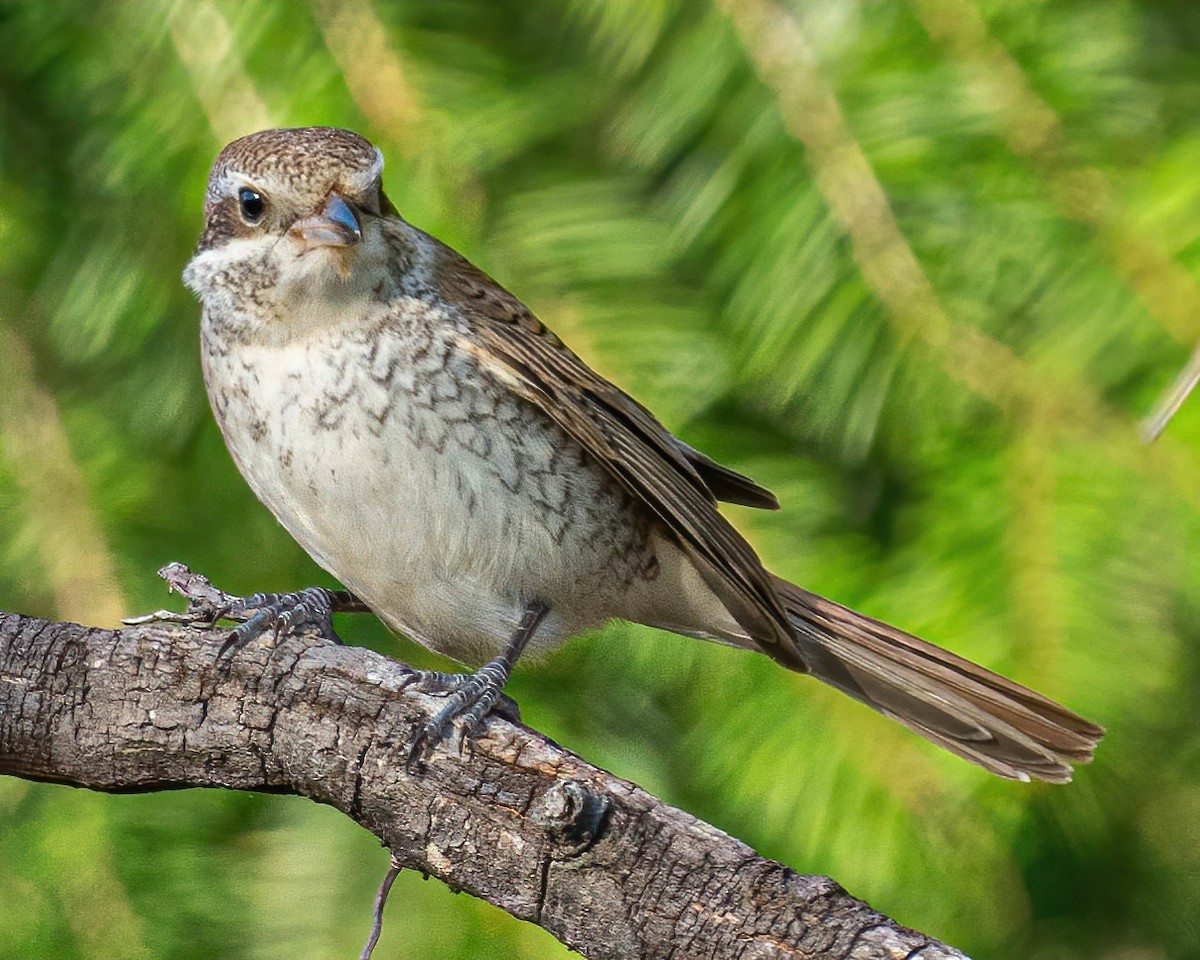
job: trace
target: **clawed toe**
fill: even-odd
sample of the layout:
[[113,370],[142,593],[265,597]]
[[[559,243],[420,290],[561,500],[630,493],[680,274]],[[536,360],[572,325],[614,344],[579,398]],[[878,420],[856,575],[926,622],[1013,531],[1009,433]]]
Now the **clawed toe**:
[[506,716],[519,718],[519,710],[514,702],[501,692],[508,673],[493,668],[493,661],[474,674],[452,674],[419,670],[408,686],[422,692],[447,695],[447,702],[433,718],[419,728],[409,743],[407,763],[409,767],[422,762],[435,747],[446,738],[449,732],[457,727],[460,732],[459,746],[476,736],[488,715],[500,704]]
[[249,618],[229,633],[218,652],[218,658],[222,658],[241,649],[259,636],[269,632],[276,643],[308,627],[314,627],[324,637],[340,644],[341,640],[332,627],[333,598],[331,591],[318,587],[310,587],[293,593],[275,594],[258,594],[240,601],[236,610],[226,616],[244,615],[253,611]]
[[489,713],[499,704],[506,714],[510,703],[515,709],[516,703],[504,696],[503,690],[514,664],[530,638],[548,612],[548,607],[540,601],[532,601],[527,605],[521,621],[503,653],[485,664],[475,674],[452,674],[418,671],[408,685],[425,692],[445,693],[448,698],[444,707],[416,732],[410,743],[407,764],[410,769],[421,761],[445,736],[448,730],[457,722],[461,729],[464,742],[476,733]]
[[471,679],[474,674],[454,673],[414,669],[410,677],[405,680],[404,688],[419,692],[437,695],[454,693],[461,687],[463,683]]
[[232,660],[232,655],[246,646],[269,627],[272,611],[264,608],[259,610],[247,620],[228,633],[217,652],[217,659],[227,663]]

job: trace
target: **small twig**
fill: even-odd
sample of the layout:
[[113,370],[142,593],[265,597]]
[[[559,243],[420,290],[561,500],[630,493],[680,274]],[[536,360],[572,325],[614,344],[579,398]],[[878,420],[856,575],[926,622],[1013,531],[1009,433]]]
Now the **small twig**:
[[[215,587],[206,576],[192,571],[182,563],[172,561],[157,571],[158,576],[167,582],[169,592],[177,593],[187,600],[187,609],[182,612],[159,610],[146,615],[123,618],[123,623],[130,626],[144,625],[157,622],[215,626],[218,621],[227,620],[242,622],[251,619],[252,612],[262,609],[259,603],[264,603],[276,595],[260,594],[244,597],[229,594]],[[370,613],[370,608],[347,590],[333,590],[329,592],[332,613]]]
[[381,883],[376,896],[374,904],[373,922],[371,932],[360,956],[359,960],[370,960],[374,949],[378,942],[381,932],[383,917],[383,910],[392,886],[402,869],[401,865],[392,857],[390,867]]
[[1158,438],[1200,380],[1200,346],[1199,344],[1169,389],[1160,400],[1153,413],[1143,421],[1139,432],[1142,440],[1149,444]]
[[193,572],[182,563],[172,562],[161,568],[157,575],[167,582],[169,592],[178,593],[186,599],[188,604],[186,611],[181,612],[161,610],[142,616],[123,618],[123,624],[134,626],[156,622],[215,625],[220,619],[229,619],[234,601],[240,599],[226,594],[213,586],[205,576]]

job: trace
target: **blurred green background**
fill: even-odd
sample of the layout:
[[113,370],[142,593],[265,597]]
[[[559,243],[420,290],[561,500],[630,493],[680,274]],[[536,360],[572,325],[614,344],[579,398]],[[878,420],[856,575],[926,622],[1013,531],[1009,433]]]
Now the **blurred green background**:
[[[199,231],[206,169],[223,142],[261,127],[320,123],[354,128],[384,148],[387,191],[407,218],[457,247],[512,288],[591,363],[651,407],[684,438],[778,491],[783,512],[728,511],[777,572],[1036,686],[1110,729],[1095,761],[1067,788],[1005,783],[938,751],[839,695],[747,654],[618,624],[519,671],[509,687],[534,727],[802,872],[827,874],[898,919],[988,958],[1200,958],[1200,400],[1189,404],[1152,448],[1135,431],[1200,336],[1200,3],[1144,0],[424,0],[225,2],[0,2],[0,608],[108,625],[167,603],[154,569],[180,559],[238,593],[329,582],[255,500],[232,466],[207,408],[198,365],[198,309],[177,279]],[[119,797],[0,779],[0,957],[13,958],[355,957],[387,855],[341,815],[299,799],[202,791]],[[393,893],[378,958],[564,957],[550,935],[434,883],[404,874]],[[432,656],[362,617],[339,624],[347,638],[428,667]]]

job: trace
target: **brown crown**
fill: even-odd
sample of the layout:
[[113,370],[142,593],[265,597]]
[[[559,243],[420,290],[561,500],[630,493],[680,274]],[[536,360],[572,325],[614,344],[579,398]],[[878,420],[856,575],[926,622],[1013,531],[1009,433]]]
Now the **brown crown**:
[[[216,186],[229,171],[236,171],[251,177],[269,176],[299,189],[320,188],[323,183],[339,181],[347,172],[367,171],[378,163],[378,154],[375,147],[366,139],[351,131],[326,127],[305,127],[267,130],[252,134],[231,142],[216,157],[210,178],[210,189]],[[220,198],[209,195],[209,203]]]

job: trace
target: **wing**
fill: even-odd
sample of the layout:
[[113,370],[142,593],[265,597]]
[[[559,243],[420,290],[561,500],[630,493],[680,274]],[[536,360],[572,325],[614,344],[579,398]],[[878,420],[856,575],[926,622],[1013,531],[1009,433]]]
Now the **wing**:
[[681,442],[662,426],[650,412],[584,364],[515,297],[451,249],[440,244],[434,275],[447,301],[458,306],[473,326],[473,337],[460,343],[491,373],[553,420],[662,522],[736,620],[769,653],[798,668],[792,629],[768,574],[751,547],[716,509],[717,496],[756,506],[777,507],[774,495]]
[[[673,435],[668,434],[701,478],[707,488],[717,500],[756,508],[774,510],[779,509],[779,502],[773,493],[744,476],[718,463]],[[625,397],[631,403],[637,403],[630,398]]]

